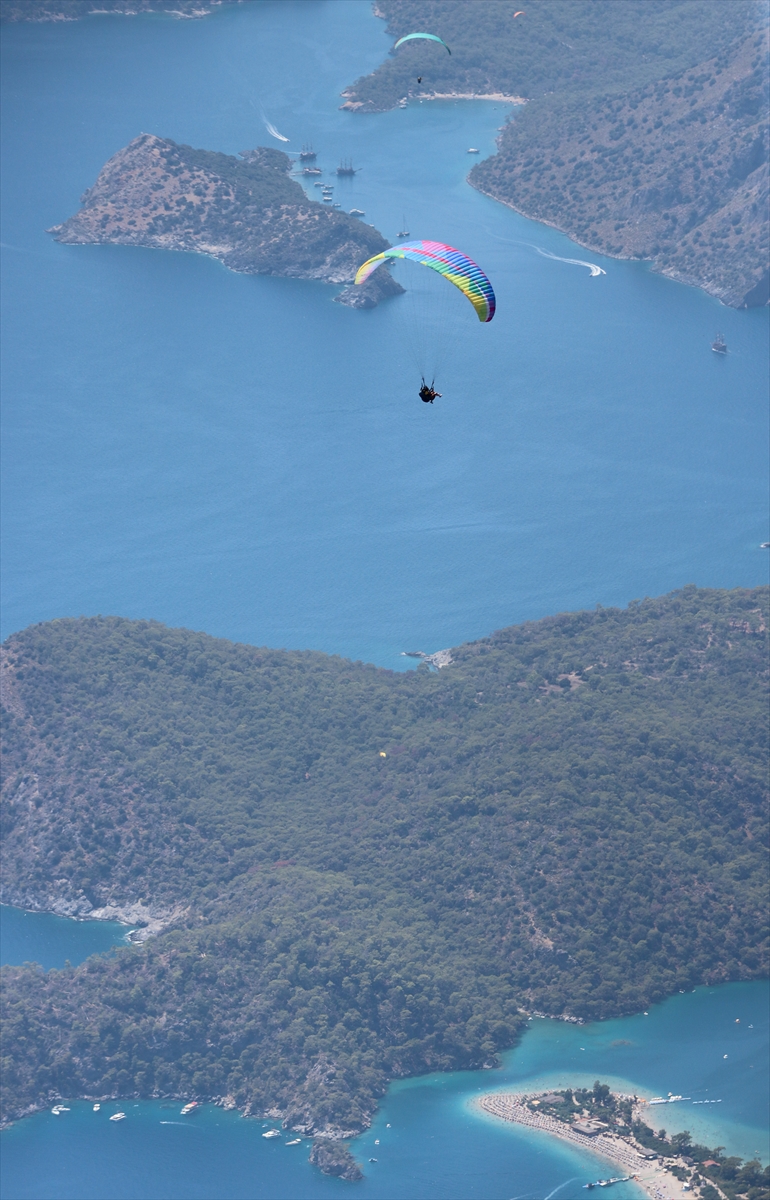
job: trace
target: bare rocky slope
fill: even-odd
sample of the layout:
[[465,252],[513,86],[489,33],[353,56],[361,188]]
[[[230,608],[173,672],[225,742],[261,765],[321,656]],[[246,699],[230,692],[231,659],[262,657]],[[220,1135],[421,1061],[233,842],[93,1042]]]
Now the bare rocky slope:
[[609,255],[651,260],[654,270],[703,288],[734,308],[767,303],[769,291],[770,207],[768,88],[765,33],[749,35],[709,60],[670,78],[621,95],[603,98],[575,111],[555,103],[544,111],[523,113],[504,128],[497,155],[474,168],[469,179],[474,186],[528,216],[562,228],[585,246]]
[[[372,226],[308,199],[300,185],[287,176],[292,162],[280,151],[264,148],[242,153],[241,158],[197,149],[143,133],[105,163],[95,183],[81,198],[82,208],[73,217],[49,230],[59,242],[70,244],[116,243],[169,250],[194,251],[214,256],[234,271],[311,279],[337,284],[350,283],[361,263],[390,244]],[[382,268],[369,290],[375,303],[379,295],[404,290]]]

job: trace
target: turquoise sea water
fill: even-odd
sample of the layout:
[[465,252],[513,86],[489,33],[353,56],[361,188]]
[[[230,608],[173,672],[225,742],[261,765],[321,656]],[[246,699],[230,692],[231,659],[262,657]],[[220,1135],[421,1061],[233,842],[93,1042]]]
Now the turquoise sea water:
[[[579,1027],[548,1020],[534,1020],[518,1046],[506,1054],[500,1070],[438,1074],[392,1084],[370,1129],[352,1145],[365,1170],[365,1180],[355,1186],[323,1176],[308,1164],[309,1141],[289,1147],[290,1133],[270,1142],[260,1136],[273,1122],[248,1120],[209,1105],[183,1120],[179,1102],[108,1102],[95,1114],[90,1103],[73,1101],[70,1112],[57,1117],[47,1111],[17,1124],[1,1134],[0,1185],[4,1200],[207,1200],[256,1199],[317,1200],[354,1194],[378,1200],[463,1200],[466,1196],[492,1200],[577,1200],[586,1182],[607,1176],[607,1162],[538,1134],[496,1120],[480,1112],[473,1103],[485,1091],[591,1085],[597,1077],[643,1095],[673,1092],[690,1097],[688,1102],[651,1110],[651,1122],[672,1132],[686,1127],[699,1139],[745,1157],[768,1158],[768,983],[753,983],[702,989],[674,997],[641,1015]],[[640,1190],[631,1182],[612,1189],[617,1200],[639,1200]],[[116,1125],[107,1119],[115,1111],[125,1111],[126,1120]]]
[[93,954],[106,952],[116,945],[124,944],[129,927],[116,922],[80,921],[59,917],[49,913],[29,912],[7,905],[0,905],[0,964],[19,965],[24,962],[36,962],[46,969],[64,967],[68,960],[74,967]]
[[[101,16],[75,23],[5,26],[3,33],[4,475],[3,633],[54,616],[101,612],[151,618],[251,642],[334,651],[398,668],[404,649],[436,650],[525,618],[601,603],[618,604],[685,584],[750,585],[766,580],[767,496],[767,310],[735,312],[699,291],[653,276],[645,265],[603,259],[473,191],[465,182],[471,144],[488,154],[508,109],[489,103],[427,103],[367,118],[339,111],[341,88],[380,61],[389,44],[366,0],[287,1],[236,6],[202,21]],[[353,181],[334,180],[340,197],[393,239],[405,215],[410,232],[458,244],[486,267],[498,292],[498,316],[483,328],[469,308],[439,405],[419,404],[415,369],[404,342],[403,298],[361,314],[330,303],[337,288],[298,281],[237,276],[208,258],[121,247],[59,247],[43,231],[71,214],[107,157],[143,130],[232,153],[270,140],[259,107],[296,149],[311,140],[326,171],[347,155],[362,169]],[[535,248],[600,263],[606,276],[540,256]],[[719,328],[732,352],[722,361],[708,347]]]

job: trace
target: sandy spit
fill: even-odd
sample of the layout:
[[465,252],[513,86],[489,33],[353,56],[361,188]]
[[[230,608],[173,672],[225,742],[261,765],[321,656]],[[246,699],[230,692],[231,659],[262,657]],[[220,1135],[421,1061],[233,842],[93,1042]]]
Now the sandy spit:
[[681,1183],[662,1163],[643,1160],[630,1142],[608,1132],[593,1137],[580,1134],[564,1123],[544,1114],[536,1114],[524,1105],[522,1095],[511,1093],[490,1093],[473,1102],[489,1115],[547,1133],[581,1149],[588,1150],[608,1160],[623,1176],[631,1176],[652,1200],[691,1200],[693,1191],[684,1191]]

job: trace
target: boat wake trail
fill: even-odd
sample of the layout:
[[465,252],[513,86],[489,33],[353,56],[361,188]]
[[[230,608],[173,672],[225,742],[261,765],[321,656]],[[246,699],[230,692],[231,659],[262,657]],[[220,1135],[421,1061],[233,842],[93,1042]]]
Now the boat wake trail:
[[289,143],[290,139],[284,136],[266,119],[264,119],[265,128],[271,136],[285,143]]
[[[572,1177],[556,1188],[543,1199],[546,1200],[552,1200],[553,1197],[556,1197],[559,1192],[570,1184],[577,1181],[579,1177]],[[572,260],[563,260],[567,262]]]
[[273,124],[268,120],[264,111],[260,105],[260,112],[263,123],[268,133],[273,137],[285,143],[289,143],[290,139],[281,134]]
[[563,262],[572,265],[582,266],[588,268],[592,277],[606,275],[606,272],[596,264],[585,261],[562,257],[556,255],[539,247],[532,247],[542,256],[557,261]]

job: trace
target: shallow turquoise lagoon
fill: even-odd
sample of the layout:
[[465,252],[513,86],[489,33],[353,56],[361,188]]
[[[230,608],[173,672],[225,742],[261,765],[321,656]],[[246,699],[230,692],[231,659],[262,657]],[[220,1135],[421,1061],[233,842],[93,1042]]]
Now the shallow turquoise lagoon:
[[[675,1092],[690,1100],[650,1111],[655,1128],[690,1129],[694,1136],[745,1157],[768,1158],[768,984],[752,983],[701,989],[674,997],[644,1014],[580,1027],[536,1019],[499,1070],[434,1075],[392,1084],[370,1130],[352,1144],[367,1177],[357,1186],[324,1177],[307,1163],[309,1142],[287,1147],[291,1134],[266,1142],[260,1135],[274,1123],[248,1120],[209,1105],[182,1119],[180,1102],[108,1102],[95,1114],[90,1103],[76,1102],[60,1117],[44,1112],[19,1123],[2,1133],[2,1194],[5,1200],[128,1198],[132,1200],[230,1198],[302,1200],[354,1194],[379,1200],[452,1200],[475,1196],[489,1200],[577,1200],[586,1182],[607,1176],[605,1161],[482,1114],[474,1103],[484,1091],[590,1085],[597,1077],[643,1095]],[[618,1200],[639,1200],[640,1190],[632,1182],[612,1189]],[[127,1114],[119,1125],[107,1119],[116,1110]]]

